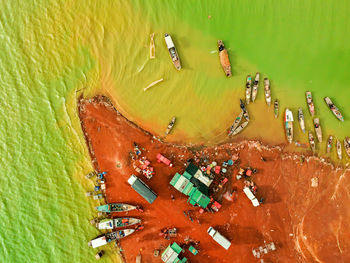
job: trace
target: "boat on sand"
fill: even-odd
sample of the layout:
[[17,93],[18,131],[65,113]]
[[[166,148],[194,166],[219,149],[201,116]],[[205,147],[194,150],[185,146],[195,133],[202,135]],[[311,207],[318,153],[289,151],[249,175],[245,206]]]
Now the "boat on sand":
[[241,98],[240,100],[240,106],[243,112],[243,116],[248,122],[249,120],[249,115],[246,107],[245,104]]
[[243,130],[248,124],[249,121],[246,121],[244,122],[240,125],[233,131],[232,136],[236,135],[237,134]]
[[180,59],[174,44],[172,39],[170,35],[166,33],[165,34],[165,41],[171,58],[174,65],[177,70],[181,70],[181,66]]
[[229,77],[233,76],[232,75],[231,69],[231,65],[229,59],[228,53],[222,41],[223,40],[218,40],[218,44],[219,54],[220,62],[224,71],[226,76]]
[[340,161],[342,158],[342,149],[341,144],[339,140],[337,140],[336,145],[337,150],[337,154]]
[[285,114],[285,119],[284,117],[285,125],[285,130],[288,143],[291,143],[293,139],[293,121],[294,121],[292,112],[287,108],[286,107]]
[[322,142],[322,131],[320,125],[319,118],[315,118],[314,121],[314,126],[317,138],[319,142]]
[[249,75],[248,74],[246,81],[246,104],[249,104],[250,101],[252,88],[251,87],[252,77]]
[[252,90],[252,102],[254,102],[257,96],[258,88],[259,84],[260,74],[258,71],[255,76],[255,77]]
[[344,119],[340,111],[339,110],[333,103],[329,97],[325,97],[324,99],[326,103],[330,109],[336,117],[338,120],[343,121],[344,121]]
[[97,210],[101,212],[111,213],[112,212],[123,212],[130,211],[138,208],[137,207],[137,206],[132,205],[128,204],[120,203],[111,203],[109,204],[101,205],[96,207]]
[[349,158],[350,156],[350,137],[349,139],[348,137],[344,139],[344,147],[345,151]]
[[311,92],[307,91],[306,94],[306,98],[309,109],[309,111],[312,117],[315,115],[315,109],[312,96]]
[[127,217],[125,218],[120,218],[108,219],[104,219],[97,223],[96,226],[99,229],[114,229],[129,226],[141,223],[141,220],[136,218],[133,218]]
[[308,137],[311,150],[313,151],[314,154],[315,152],[315,142],[313,134],[310,130],[308,136]]
[[135,229],[123,229],[125,230],[120,230],[112,232],[107,233],[103,235],[97,237],[89,242],[88,245],[94,248],[102,246],[115,240],[119,240],[135,232]]
[[231,136],[234,131],[235,131],[242,119],[243,115],[243,111],[241,111],[239,115],[236,118],[234,122],[230,128],[229,131],[228,136]]
[[276,119],[278,117],[279,109],[279,103],[277,99],[274,101],[274,115]]
[[176,117],[173,117],[169,123],[166,130],[165,135],[168,135],[171,131],[172,130],[174,125],[175,125]]
[[301,129],[304,134],[305,132],[305,125],[304,116],[301,108],[299,108],[298,111],[298,118],[300,126]]
[[330,135],[327,141],[327,145],[326,152],[329,153],[331,152],[332,145],[333,143],[333,137],[334,136]]
[[270,106],[271,104],[271,96],[270,83],[268,78],[264,78],[264,84],[265,98],[267,105]]

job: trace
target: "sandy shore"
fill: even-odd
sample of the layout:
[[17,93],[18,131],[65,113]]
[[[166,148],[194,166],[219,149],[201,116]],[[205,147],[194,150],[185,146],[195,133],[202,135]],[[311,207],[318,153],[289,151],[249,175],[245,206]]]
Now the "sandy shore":
[[[335,169],[333,165],[320,158],[306,156],[302,158],[300,153],[287,153],[280,147],[267,146],[257,141],[244,141],[237,143],[228,143],[214,147],[202,148],[180,146],[159,142],[148,133],[127,120],[117,111],[106,97],[99,96],[92,99],[80,99],[78,108],[83,130],[94,166],[98,170],[107,172],[107,183],[106,198],[107,202],[125,202],[133,204],[140,204],[145,208],[145,213],[131,212],[127,215],[141,218],[145,226],[144,230],[140,231],[121,241],[126,262],[135,262],[136,255],[141,252],[143,262],[161,262],[160,258],[154,258],[152,250],[165,248],[173,240],[184,246],[188,239],[200,242],[198,246],[200,253],[195,256],[186,251],[184,255],[192,262],[257,262],[250,251],[266,242],[274,241],[278,250],[264,256],[264,262],[350,262],[349,214],[350,188],[349,170]],[[228,170],[229,180],[221,193],[237,189],[237,200],[229,201],[219,196],[222,207],[218,213],[199,214],[198,209],[186,203],[187,198],[168,184],[175,172],[183,172],[186,160],[190,158],[196,160],[207,159],[220,163],[233,157],[239,156],[239,165]],[[159,195],[156,201],[150,206],[126,183],[131,174],[136,174],[131,164],[130,153],[133,149],[134,141],[144,149],[144,155],[150,160],[156,174],[149,180],[142,175],[138,176],[144,181]],[[255,167],[259,172],[252,177],[258,188],[257,196],[266,199],[260,207],[254,208],[242,191],[244,181],[235,179],[239,167]],[[213,241],[206,232],[209,226],[215,227],[232,241],[232,245],[227,252]],[[168,241],[157,235],[163,227],[176,227],[180,232],[175,239]],[[156,155],[159,151],[175,164],[171,168],[156,162]],[[189,209],[193,222],[183,214]],[[176,200],[170,199],[172,194]]]

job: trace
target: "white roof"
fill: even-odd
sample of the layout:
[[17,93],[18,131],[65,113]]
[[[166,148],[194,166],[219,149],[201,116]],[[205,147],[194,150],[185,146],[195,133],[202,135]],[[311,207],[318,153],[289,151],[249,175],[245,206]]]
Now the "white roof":
[[107,244],[106,237],[104,236],[97,238],[90,241],[93,248],[99,247],[104,245]]
[[259,201],[255,198],[252,200],[251,201],[254,207],[256,207],[260,205]]
[[133,175],[128,179],[128,182],[131,186],[138,178],[134,175]]
[[254,195],[248,187],[244,187],[243,190],[247,197],[251,200],[252,200],[256,197]]
[[165,37],[165,41],[168,48],[169,49],[175,46],[174,45],[174,44],[170,35],[169,35]]
[[171,247],[169,247],[165,254],[162,255],[161,260],[164,262],[169,263],[173,263],[178,256],[178,252],[177,254]]

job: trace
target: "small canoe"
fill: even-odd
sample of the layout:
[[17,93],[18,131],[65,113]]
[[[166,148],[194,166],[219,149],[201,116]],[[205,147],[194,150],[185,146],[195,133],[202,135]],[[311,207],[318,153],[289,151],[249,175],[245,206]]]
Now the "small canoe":
[[309,110],[310,113],[312,117],[315,115],[315,109],[312,96],[311,92],[307,91],[306,94],[306,98]]
[[310,147],[313,153],[315,153],[315,148],[316,150],[315,144],[315,140],[312,132],[310,131],[309,130],[309,134],[308,138],[309,136],[309,141]]
[[150,59],[154,59],[155,57],[155,46],[154,37],[154,33],[150,34]]
[[180,59],[174,44],[172,39],[170,35],[166,33],[165,34],[165,41],[171,58],[174,65],[177,70],[181,70],[181,66]]
[[165,133],[165,135],[168,135],[171,131],[172,130],[176,120],[176,117],[173,117],[169,123]]
[[231,65],[229,59],[228,53],[222,41],[223,40],[218,40],[218,44],[219,54],[220,62],[224,71],[226,76],[229,77],[233,76],[232,75],[231,69]]
[[268,78],[264,78],[264,84],[265,98],[267,105],[270,106],[271,104],[271,97],[270,82]]
[[141,223],[141,220],[136,218],[132,218],[127,217],[125,218],[104,219],[100,221],[100,222],[96,224],[97,228],[100,229],[114,229],[129,226]]
[[344,147],[345,151],[348,156],[349,158],[350,156],[350,144],[348,140],[346,139],[344,139]]
[[241,112],[236,118],[234,122],[230,128],[229,131],[228,136],[231,136],[232,134],[238,126],[242,119],[243,115],[243,111],[241,111]]
[[285,119],[284,117],[285,125],[285,130],[288,143],[291,143],[293,139],[293,120],[294,122],[292,111],[291,111],[287,108],[286,107],[285,114]]
[[244,122],[240,125],[233,131],[232,136],[236,135],[237,134],[243,130],[248,124],[249,121],[246,121]]
[[314,126],[317,138],[319,142],[322,142],[322,132],[319,120],[319,118],[315,118],[314,121]]
[[304,116],[301,108],[299,108],[298,111],[298,118],[300,126],[301,129],[304,134],[305,132],[305,125]]
[[122,203],[111,203],[105,205],[97,206],[96,209],[101,212],[111,213],[112,212],[124,212],[133,210],[137,208],[136,206]]
[[255,76],[255,77],[252,90],[252,102],[254,102],[257,96],[258,88],[259,84],[260,74],[258,71]]
[[331,152],[332,145],[333,143],[333,137],[334,136],[330,135],[327,141],[327,145],[326,152],[329,153]]
[[339,110],[333,103],[329,97],[325,97],[324,99],[326,103],[330,109],[336,117],[338,120],[343,121],[344,121],[344,119],[340,111]]
[[336,145],[338,158],[341,160],[342,158],[342,149],[341,144],[339,140],[337,140]]
[[274,101],[274,115],[276,119],[278,117],[279,109],[279,103],[277,99]]
[[248,122],[249,120],[249,115],[246,107],[245,104],[241,98],[240,100],[240,106],[243,112],[243,116]]
[[252,79],[250,75],[248,75],[246,81],[246,102],[248,105],[250,101],[252,88],[251,87]]

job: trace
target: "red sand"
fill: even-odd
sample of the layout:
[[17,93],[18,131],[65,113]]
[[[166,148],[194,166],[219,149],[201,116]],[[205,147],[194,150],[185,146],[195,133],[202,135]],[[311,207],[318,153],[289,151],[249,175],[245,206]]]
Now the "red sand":
[[[160,257],[154,258],[153,249],[163,249],[173,241],[185,246],[185,237],[200,242],[198,248],[200,252],[195,256],[186,251],[184,255],[192,262],[259,262],[253,256],[251,250],[266,242],[274,241],[278,250],[263,256],[264,262],[350,262],[349,209],[350,186],[349,172],[342,169],[335,170],[333,166],[315,157],[305,157],[305,161],[301,162],[300,155],[284,153],[280,147],[267,147],[258,142],[246,142],[227,144],[196,151],[159,142],[120,115],[105,97],[96,97],[90,100],[80,100],[79,105],[80,117],[95,169],[108,172],[106,197],[108,202],[124,202],[132,204],[140,204],[144,207],[145,213],[131,212],[127,215],[142,218],[145,228],[120,241],[126,262],[135,262],[136,255],[141,251],[142,262],[161,262]],[[256,196],[265,198],[264,204],[255,209],[242,191],[243,182],[235,179],[237,169],[228,171],[233,176],[225,186],[228,189],[238,188],[238,200],[232,202],[222,199],[222,209],[217,213],[207,213],[200,215],[198,209],[186,203],[186,197],[168,184],[175,172],[183,172],[186,160],[195,155],[199,157],[207,156],[210,161],[220,162],[231,158],[235,153],[239,154],[241,167],[252,166],[260,171],[252,178],[259,188]],[[155,169],[155,175],[149,180],[142,175],[137,175],[159,195],[151,206],[126,183],[131,174],[137,174],[132,167],[129,152],[133,150],[133,141],[147,150],[145,154]],[[227,252],[213,240],[206,232],[209,226],[215,227],[233,243]],[[169,241],[159,237],[158,232],[165,227],[177,227],[179,232],[178,237]],[[175,163],[172,168],[156,162],[156,155],[159,151]],[[184,210],[192,210],[193,223],[183,214]],[[318,182],[318,187],[311,187],[311,178]],[[171,194],[175,196],[175,201],[171,200]],[[266,161],[261,160],[262,155]]]

